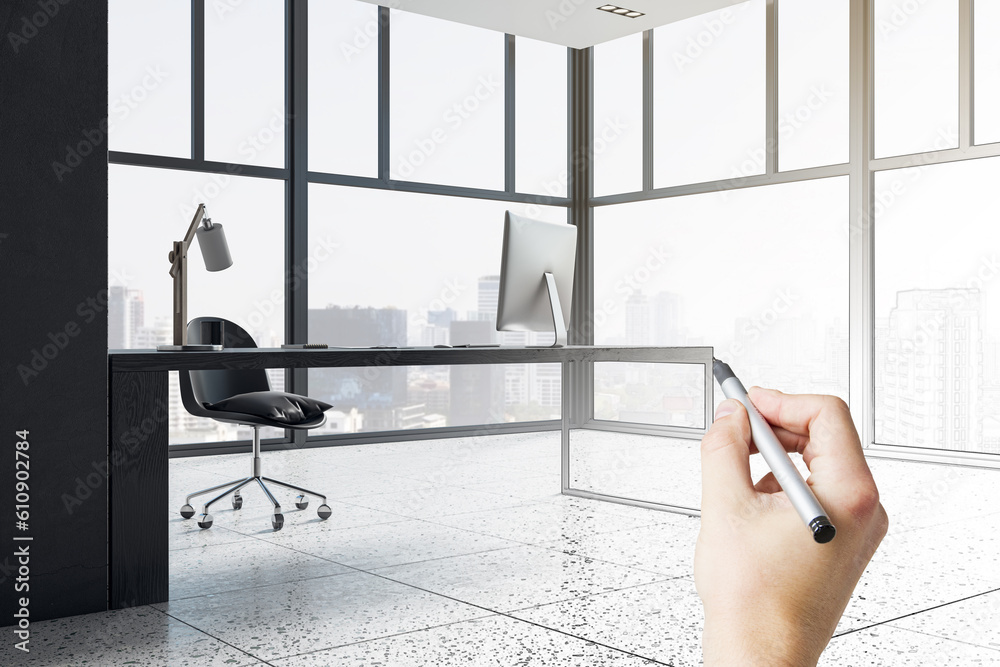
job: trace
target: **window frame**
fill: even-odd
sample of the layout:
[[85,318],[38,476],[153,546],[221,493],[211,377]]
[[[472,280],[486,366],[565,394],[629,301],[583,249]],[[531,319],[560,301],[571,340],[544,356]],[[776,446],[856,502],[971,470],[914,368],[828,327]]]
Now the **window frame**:
[[[295,267],[303,265],[308,255],[308,185],[317,183],[567,207],[570,220],[580,231],[570,343],[582,345],[593,344],[594,284],[593,223],[595,207],[694,194],[848,175],[850,182],[850,302],[849,403],[864,446],[870,455],[1000,467],[1000,456],[892,446],[875,442],[874,357],[874,175],[880,171],[957,161],[1000,156],[1000,143],[976,144],[973,70],[974,0],[959,0],[959,144],[957,148],[875,159],[874,152],[874,0],[850,0],[850,160],[846,163],[779,172],[778,25],[780,0],[766,0],[765,172],[759,175],[653,189],[653,31],[643,32],[643,123],[642,190],[595,197],[593,186],[593,49],[567,49],[568,72],[566,165],[569,181],[566,198],[516,192],[515,187],[515,36],[505,35],[504,134],[504,190],[491,190],[392,180],[389,173],[389,61],[390,9],[378,8],[378,178],[308,171],[308,0],[285,0],[285,89],[286,105],[285,166],[280,168],[214,162],[205,160],[205,0],[191,0],[192,32],[191,158],[108,151],[109,163],[215,174],[232,174],[284,181],[286,189],[285,216],[285,341],[307,342],[308,282],[304,275],[293,281]],[[593,367],[577,363],[570,371],[570,414],[574,421],[593,414]],[[372,441],[370,433],[308,440],[304,431],[294,431],[269,447],[320,446]],[[249,446],[249,442],[172,446],[171,456],[228,452]],[[290,391],[308,393],[306,372],[287,370],[286,385]],[[520,431],[559,428],[555,421],[519,424],[509,429]],[[482,433],[483,427],[449,427],[437,436]],[[378,433],[378,441],[419,437],[410,432]],[[502,425],[489,427],[489,432],[503,432]]]

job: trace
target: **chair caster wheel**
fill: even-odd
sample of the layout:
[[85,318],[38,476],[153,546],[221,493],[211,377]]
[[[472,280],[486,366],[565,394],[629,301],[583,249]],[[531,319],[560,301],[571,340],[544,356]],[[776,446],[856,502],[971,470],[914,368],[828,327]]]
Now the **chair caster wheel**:
[[307,508],[309,503],[307,498],[303,494],[296,497],[295,505],[299,510],[303,510]]
[[180,514],[184,519],[188,519],[194,516],[194,510],[192,506],[186,503],[180,510]]
[[322,520],[326,520],[333,514],[331,509],[328,505],[324,504],[317,509],[318,516]]
[[233,496],[232,501],[232,505],[234,510],[240,510],[243,505],[243,498],[238,493]]
[[198,526],[202,529],[208,529],[212,526],[214,521],[214,517],[210,514],[203,513],[199,517],[198,522]]
[[274,514],[272,517],[272,526],[274,531],[278,531],[282,528],[284,519],[282,514]]

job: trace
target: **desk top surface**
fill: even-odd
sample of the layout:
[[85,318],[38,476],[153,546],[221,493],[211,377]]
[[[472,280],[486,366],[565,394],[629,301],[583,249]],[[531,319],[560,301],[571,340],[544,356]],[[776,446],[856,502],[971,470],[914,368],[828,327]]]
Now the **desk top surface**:
[[297,368],[448,365],[521,363],[602,362],[705,363],[711,366],[713,347],[570,346],[560,348],[503,346],[499,347],[466,347],[436,348],[422,347],[295,349],[273,348],[231,349],[206,352],[158,352],[154,350],[109,350],[109,366],[111,373],[128,372],[251,368]]

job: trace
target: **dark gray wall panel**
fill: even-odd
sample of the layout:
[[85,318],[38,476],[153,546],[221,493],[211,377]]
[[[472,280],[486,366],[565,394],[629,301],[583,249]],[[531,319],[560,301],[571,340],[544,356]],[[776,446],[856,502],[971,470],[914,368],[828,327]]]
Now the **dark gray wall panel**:
[[[0,343],[0,625],[11,625],[20,597],[28,597],[31,621],[107,609],[107,323],[105,309],[107,278],[107,3],[81,0],[7,0],[0,4],[0,275],[3,320]],[[24,531],[15,528],[15,430],[29,430],[30,516]],[[14,534],[33,537],[30,546],[30,591],[16,591]]]

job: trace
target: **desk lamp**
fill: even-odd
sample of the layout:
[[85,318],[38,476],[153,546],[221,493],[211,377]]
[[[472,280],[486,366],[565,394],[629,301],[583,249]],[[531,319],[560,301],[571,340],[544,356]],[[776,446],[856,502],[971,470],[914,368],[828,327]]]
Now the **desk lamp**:
[[[183,240],[174,243],[168,258],[171,263],[170,274],[173,279],[173,345],[158,345],[157,351],[201,351],[222,350],[222,344],[205,344],[191,345],[187,344],[187,250],[196,235],[198,240],[207,270],[212,272],[224,270],[232,265],[232,260],[222,224],[212,224],[211,218],[206,217],[206,204],[200,203]],[[203,220],[205,226],[199,227]]]

